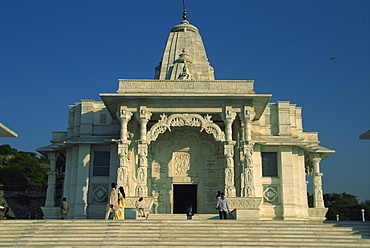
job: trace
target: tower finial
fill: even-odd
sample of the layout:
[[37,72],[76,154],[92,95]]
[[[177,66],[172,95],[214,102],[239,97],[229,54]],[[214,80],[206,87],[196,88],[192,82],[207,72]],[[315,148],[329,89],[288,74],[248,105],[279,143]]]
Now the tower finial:
[[184,21],[185,19],[186,21],[187,15],[185,3],[185,0],[183,0],[183,7],[184,11],[183,12],[183,17],[182,15]]

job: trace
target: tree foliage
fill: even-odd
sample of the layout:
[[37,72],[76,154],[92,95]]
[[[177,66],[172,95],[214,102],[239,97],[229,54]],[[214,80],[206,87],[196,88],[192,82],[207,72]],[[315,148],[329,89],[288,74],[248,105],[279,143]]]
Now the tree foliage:
[[339,214],[339,219],[344,221],[348,220],[353,221],[362,221],[362,216],[361,209],[365,209],[365,219],[370,221],[370,201],[366,199],[363,203],[359,203],[356,196],[349,194],[345,193],[334,193],[324,194],[324,200],[325,206],[329,208],[328,213],[327,211],[326,218],[329,220],[336,220]]
[[43,187],[47,186],[47,172],[49,165],[49,160],[45,156],[37,157],[37,153],[29,152],[19,151],[13,148],[9,145],[0,145],[0,185],[12,186],[18,188],[23,189],[30,185],[40,185]]

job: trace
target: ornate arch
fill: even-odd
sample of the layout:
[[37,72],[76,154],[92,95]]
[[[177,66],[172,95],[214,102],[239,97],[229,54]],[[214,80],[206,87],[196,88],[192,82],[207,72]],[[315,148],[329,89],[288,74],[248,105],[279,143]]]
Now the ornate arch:
[[149,142],[154,141],[158,138],[159,135],[167,131],[167,130],[171,131],[171,127],[180,127],[184,126],[197,127],[201,127],[200,131],[201,133],[204,129],[207,134],[212,134],[216,141],[225,141],[225,134],[218,125],[215,124],[211,119],[212,116],[207,114],[207,115],[203,117],[198,114],[173,114],[169,116],[162,114],[160,120],[155,124],[150,129],[147,134],[147,138]]

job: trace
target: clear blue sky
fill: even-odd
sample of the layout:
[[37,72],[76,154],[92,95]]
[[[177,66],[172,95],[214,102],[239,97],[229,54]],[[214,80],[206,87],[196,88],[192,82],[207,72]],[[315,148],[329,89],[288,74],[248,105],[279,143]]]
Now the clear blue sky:
[[[322,162],[324,193],[345,192],[356,195],[361,200],[370,199],[370,140],[359,140],[359,135],[370,129],[369,1],[364,0],[187,0],[188,20],[200,30],[210,63],[214,67],[216,79],[238,79],[255,80],[255,92],[273,94],[272,101],[289,101],[303,108],[303,131],[318,132],[321,145],[337,152]],[[18,134],[19,138],[0,138],[0,144],[9,144],[18,150],[31,151],[49,144],[52,131],[66,131],[69,105],[84,99],[100,100],[99,93],[115,93],[118,87],[117,79],[153,79],[154,69],[160,61],[169,31],[182,20],[182,0],[176,0],[18,0],[0,0],[0,107],[0,121]]]

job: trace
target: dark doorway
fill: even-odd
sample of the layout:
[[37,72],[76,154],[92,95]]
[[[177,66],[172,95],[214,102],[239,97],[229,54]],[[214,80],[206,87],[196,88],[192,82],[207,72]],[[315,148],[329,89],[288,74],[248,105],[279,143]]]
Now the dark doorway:
[[193,212],[197,214],[197,208],[196,210],[197,204],[197,185],[173,185],[173,194],[174,204],[173,213],[186,213],[186,208],[191,204],[193,204]]

